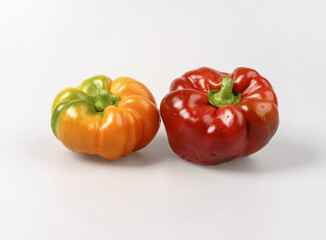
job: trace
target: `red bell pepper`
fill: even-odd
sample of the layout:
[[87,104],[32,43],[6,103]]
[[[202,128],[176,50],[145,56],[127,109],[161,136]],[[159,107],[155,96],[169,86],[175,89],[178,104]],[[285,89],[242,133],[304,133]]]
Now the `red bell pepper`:
[[217,71],[206,66],[186,73],[173,81],[170,87],[170,93],[165,96],[161,103],[160,109],[170,145],[174,152],[182,158],[195,163],[211,165],[218,164],[255,153],[267,144],[276,132],[279,123],[278,104],[276,96],[270,83],[255,70],[243,67],[235,69],[232,74]]

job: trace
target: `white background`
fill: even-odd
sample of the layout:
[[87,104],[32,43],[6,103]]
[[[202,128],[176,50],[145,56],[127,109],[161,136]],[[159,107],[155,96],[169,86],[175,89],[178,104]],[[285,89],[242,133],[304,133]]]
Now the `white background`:
[[[1,125],[0,198],[0,239],[166,239],[326,239],[326,172],[325,81],[326,5],[324,0],[316,1],[143,1],[0,1],[0,37]],[[53,99],[61,89],[79,84],[82,80],[97,74],[105,74],[112,78],[130,76],[146,84],[159,102],[168,91],[170,82],[187,71],[205,65],[228,73],[238,66],[251,67],[270,80],[279,98],[280,125],[277,133],[268,146],[254,155],[217,166],[202,166],[189,163],[176,156],[169,147],[163,126],[149,147],[111,163],[98,157],[69,152],[52,134],[50,126],[50,111]]]

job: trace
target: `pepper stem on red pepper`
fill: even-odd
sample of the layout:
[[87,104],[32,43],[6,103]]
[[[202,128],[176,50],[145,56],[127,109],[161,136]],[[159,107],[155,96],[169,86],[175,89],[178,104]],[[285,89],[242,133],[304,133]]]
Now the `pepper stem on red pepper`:
[[114,105],[116,106],[119,103],[120,99],[120,98],[116,96],[107,90],[105,89],[98,89],[97,92],[96,96],[91,96],[89,100],[94,106],[95,107],[97,111],[102,112],[107,106]]
[[235,105],[239,102],[241,98],[241,94],[236,92],[232,90],[234,82],[232,78],[223,77],[221,88],[220,90],[208,90],[207,95],[210,104],[218,108],[224,105]]

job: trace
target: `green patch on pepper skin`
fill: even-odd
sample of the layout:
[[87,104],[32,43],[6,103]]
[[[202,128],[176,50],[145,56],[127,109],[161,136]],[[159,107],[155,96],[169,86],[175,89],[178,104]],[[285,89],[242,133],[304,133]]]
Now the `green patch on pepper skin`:
[[[102,112],[106,106],[111,104],[107,104],[101,108],[101,111],[97,111],[94,105],[96,103],[91,100],[95,100],[100,89],[108,91],[111,85],[112,81],[109,77],[102,75],[97,75],[84,81],[76,88],[68,88],[63,90],[57,95],[56,99],[59,103],[53,111],[51,119],[51,127],[53,132],[57,138],[58,128],[60,116],[63,114],[61,113],[71,107],[77,107],[80,103],[88,106],[87,112],[91,114],[103,116]],[[112,104],[116,105],[120,99],[116,97],[112,100],[109,93],[110,98],[107,99],[114,101]]]
[[70,108],[75,108],[79,113],[82,109],[82,107],[87,107],[83,109],[88,114],[95,115],[103,117],[103,112],[98,112],[93,105],[87,100],[80,99],[78,100],[69,101],[61,102],[61,103],[57,105],[52,114],[51,121],[51,127],[53,132],[57,138],[58,138],[57,134],[60,120],[60,118],[63,112],[68,110]]
[[63,90],[56,96],[56,101],[62,102],[67,101],[69,101],[81,99],[87,100],[89,97],[86,93],[76,88],[74,88],[70,87]]
[[92,77],[83,81],[78,87],[78,89],[79,89],[86,93],[90,96],[96,96],[98,89],[105,89],[109,90],[112,81],[109,77],[102,75],[98,75],[93,77]]
[[59,118],[61,114],[68,104],[72,102],[70,101],[66,101],[62,102],[56,106],[52,114],[51,121],[51,127],[54,134],[58,139],[57,132],[57,127]]

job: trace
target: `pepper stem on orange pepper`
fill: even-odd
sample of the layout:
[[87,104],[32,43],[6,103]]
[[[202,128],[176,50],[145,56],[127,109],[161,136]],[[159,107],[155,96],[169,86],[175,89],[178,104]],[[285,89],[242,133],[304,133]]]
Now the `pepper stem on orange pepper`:
[[234,82],[232,78],[223,77],[221,88],[220,90],[208,90],[207,95],[210,104],[218,108],[224,105],[235,105],[239,102],[241,98],[241,94],[236,92],[232,90]]
[[120,98],[109,92],[105,89],[98,89],[97,92],[96,96],[92,97],[89,99],[91,103],[93,103],[97,111],[102,112],[107,106],[114,105],[116,106],[119,103],[120,99]]

